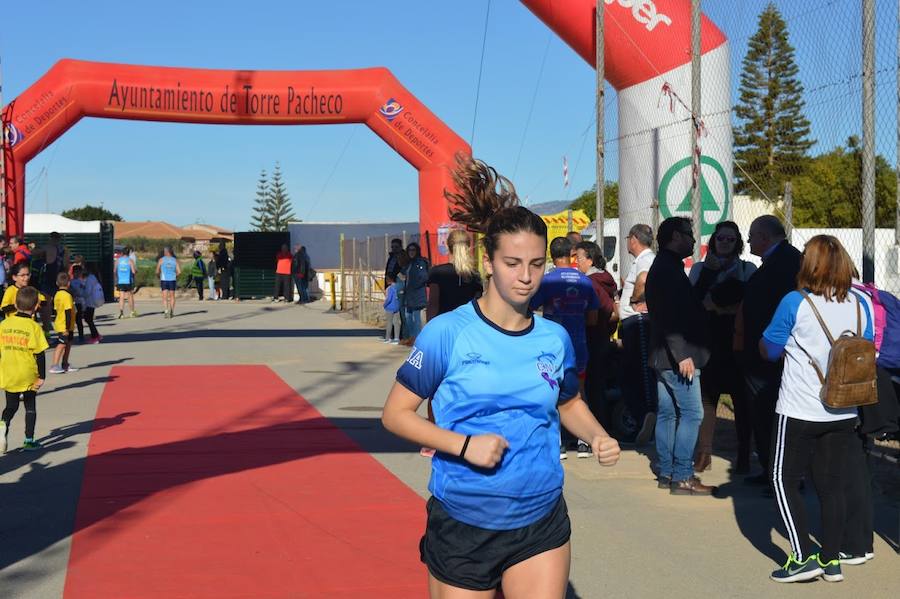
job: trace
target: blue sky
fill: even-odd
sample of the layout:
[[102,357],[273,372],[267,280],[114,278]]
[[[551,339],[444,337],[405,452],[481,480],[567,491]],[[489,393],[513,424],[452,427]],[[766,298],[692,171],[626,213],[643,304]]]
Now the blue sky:
[[[15,25],[0,32],[4,100],[17,96],[60,58],[208,68],[275,69],[332,69],[386,66],[428,107],[466,140],[471,136],[487,0],[429,2],[397,0],[390,4],[367,1],[232,3],[203,1],[139,3],[47,0],[39,10],[6,6],[4,16]],[[417,217],[417,172],[363,125],[285,127],[189,125],[85,119],[28,164],[28,212],[56,211],[98,202],[129,220],[165,220],[179,225],[204,221],[239,230],[247,228],[258,173],[279,160],[297,216],[305,220],[409,220]],[[483,75],[474,134],[474,152],[511,178],[528,203],[572,198],[594,182],[593,149],[594,72],[516,0],[491,1]],[[840,83],[859,71],[858,1],[842,0],[812,4],[798,0],[777,2],[788,19],[804,82],[811,90],[809,111],[820,150],[827,150],[860,128],[858,82]],[[879,151],[894,160],[895,82],[891,68],[896,40],[896,4],[878,0],[879,79]],[[704,9],[732,40],[732,63],[739,68],[747,37],[755,30],[756,16],[766,3],[761,0],[704,0]],[[615,93],[608,88],[607,137],[616,136]],[[562,188],[561,156],[568,156],[571,187]],[[616,178],[616,151],[608,148],[607,179]]]

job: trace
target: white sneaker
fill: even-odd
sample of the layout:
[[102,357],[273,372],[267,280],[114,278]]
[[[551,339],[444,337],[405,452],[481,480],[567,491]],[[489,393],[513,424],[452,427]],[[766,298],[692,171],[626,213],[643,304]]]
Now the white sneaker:
[[564,446],[560,445],[560,460],[566,460],[568,456],[567,457],[567,452]]
[[395,340],[391,340],[388,342],[392,345],[398,345],[399,343],[399,339],[393,339]]
[[54,374],[62,374],[66,372],[66,370],[65,370],[59,366],[50,366],[49,373]]
[[79,368],[75,367],[74,367],[70,365],[65,370],[65,372],[69,373],[71,372],[75,372],[79,371]]

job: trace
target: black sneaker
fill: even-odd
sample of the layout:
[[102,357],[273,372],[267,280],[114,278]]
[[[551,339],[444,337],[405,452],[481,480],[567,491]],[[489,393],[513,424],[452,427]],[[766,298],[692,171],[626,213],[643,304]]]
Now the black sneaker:
[[579,440],[577,444],[577,458],[587,458],[591,457],[592,453],[591,447],[586,443],[580,440]]
[[23,445],[23,450],[28,451],[35,451],[39,450],[43,448],[42,444],[38,441],[34,440],[26,440]]
[[841,564],[848,565],[860,565],[866,563],[868,560],[866,554],[850,554],[842,552],[839,552],[839,560]]
[[658,489],[664,489],[669,490],[671,486],[671,481],[672,483],[671,477],[660,476],[657,478],[658,484]]

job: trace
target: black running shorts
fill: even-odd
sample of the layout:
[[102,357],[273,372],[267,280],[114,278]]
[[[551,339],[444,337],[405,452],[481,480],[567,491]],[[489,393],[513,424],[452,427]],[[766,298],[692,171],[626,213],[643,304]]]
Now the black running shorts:
[[427,503],[427,521],[425,534],[420,541],[420,558],[436,579],[452,586],[470,590],[489,590],[499,587],[503,573],[509,567],[547,551],[561,547],[569,541],[571,530],[565,499],[561,496],[549,514],[537,522],[522,528],[510,530],[492,530],[475,527],[453,519],[433,496]]

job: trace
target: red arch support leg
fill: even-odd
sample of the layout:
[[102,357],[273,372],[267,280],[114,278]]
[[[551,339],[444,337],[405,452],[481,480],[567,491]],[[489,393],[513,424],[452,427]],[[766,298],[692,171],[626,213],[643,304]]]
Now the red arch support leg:
[[442,263],[447,261],[446,248],[439,248],[437,239],[439,228],[449,225],[449,218],[446,201],[444,197],[444,190],[454,188],[449,167],[442,167],[419,171],[420,217],[420,227],[422,231],[428,231],[428,248],[424,247],[426,239],[422,238],[422,250],[424,255],[432,257],[432,261],[436,263]]

